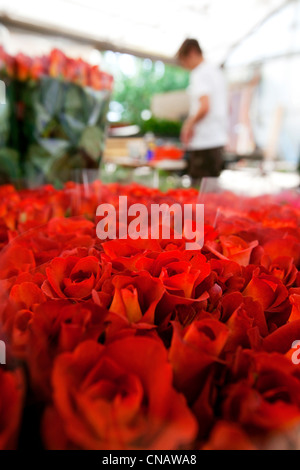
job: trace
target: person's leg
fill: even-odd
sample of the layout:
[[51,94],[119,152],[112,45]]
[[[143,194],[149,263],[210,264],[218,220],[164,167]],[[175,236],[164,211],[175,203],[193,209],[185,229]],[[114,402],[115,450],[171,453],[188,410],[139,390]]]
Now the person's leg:
[[204,177],[218,177],[222,171],[223,165],[223,150],[222,146],[217,148],[189,151],[190,160],[188,174],[193,179],[200,179]]
[[209,149],[208,148],[206,157],[207,159],[207,165],[208,171],[210,174],[208,175],[212,177],[216,177],[220,176],[220,174],[223,168],[223,150],[222,146],[217,148]]
[[204,150],[195,150],[190,152],[189,176],[193,179],[198,179],[207,176],[207,172],[206,163],[207,160],[206,155],[206,151]]

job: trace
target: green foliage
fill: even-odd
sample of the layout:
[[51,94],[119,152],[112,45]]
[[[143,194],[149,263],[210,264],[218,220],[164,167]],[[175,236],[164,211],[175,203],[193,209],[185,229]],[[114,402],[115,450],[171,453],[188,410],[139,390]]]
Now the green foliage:
[[115,79],[114,93],[111,99],[121,104],[124,110],[122,114],[122,121],[139,124],[142,122],[141,113],[144,110],[149,110],[152,96],[157,93],[184,89],[188,86],[189,78],[189,73],[178,67],[170,65],[163,65],[161,62],[161,67],[157,67],[157,62],[153,62],[149,60],[136,59],[136,72],[133,77],[125,74],[120,70],[114,73]]
[[141,128],[141,132],[144,134],[148,132],[152,132],[155,136],[160,137],[169,137],[178,138],[180,134],[182,123],[177,121],[172,121],[160,119],[153,117],[150,120],[144,121],[140,124]]
[[0,184],[2,184],[13,181],[20,177],[20,173],[19,164],[18,154],[15,150],[7,148],[0,148]]
[[69,178],[73,169],[98,168],[105,142],[105,131],[110,95],[108,91],[97,91],[90,88],[48,77],[43,77],[37,82],[11,80],[7,85],[7,106],[3,107],[0,113],[0,182],[9,181],[24,175],[29,181],[44,177],[49,181],[53,181],[57,176]]

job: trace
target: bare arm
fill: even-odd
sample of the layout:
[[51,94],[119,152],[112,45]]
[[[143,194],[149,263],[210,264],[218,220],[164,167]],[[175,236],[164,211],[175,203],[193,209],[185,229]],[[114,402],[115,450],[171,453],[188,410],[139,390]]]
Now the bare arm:
[[199,101],[200,101],[200,106],[197,113],[193,116],[189,117],[185,122],[182,128],[181,135],[181,139],[184,144],[188,144],[192,137],[195,124],[202,120],[207,114],[209,112],[210,106],[210,101],[209,96],[205,95],[207,96],[202,96]]
[[206,116],[209,111],[210,107],[210,101],[209,96],[202,96],[199,101],[200,101],[200,106],[198,111],[195,115],[190,118],[194,124],[195,124],[201,120]]

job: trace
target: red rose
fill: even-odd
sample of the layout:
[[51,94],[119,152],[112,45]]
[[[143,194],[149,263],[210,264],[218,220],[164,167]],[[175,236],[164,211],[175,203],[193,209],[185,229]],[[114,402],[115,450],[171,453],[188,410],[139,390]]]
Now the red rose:
[[10,450],[16,447],[20,424],[22,411],[23,407],[24,391],[23,379],[21,374],[19,371],[14,373],[7,372],[0,368],[0,404],[1,402],[0,411],[0,450]]
[[164,293],[165,289],[161,281],[152,277],[148,272],[140,272],[142,273],[137,273],[133,276],[117,275],[113,278],[112,283],[114,287],[114,296],[110,307],[110,311],[118,314],[128,319],[130,323],[147,323],[154,324],[156,308]]
[[227,236],[219,236],[219,242],[215,241],[206,243],[206,247],[218,258],[231,260],[236,262],[242,266],[247,266],[250,261],[251,254],[254,248],[258,246],[258,241],[253,241],[248,243],[241,238],[234,235]]
[[282,257],[288,257],[293,259],[297,268],[300,264],[300,244],[299,240],[295,237],[291,236],[286,236],[279,239],[271,240],[265,243],[263,248],[266,255],[270,257],[271,261],[275,261],[279,254]]
[[16,284],[12,287],[6,307],[2,313],[1,318],[1,327],[3,332],[9,338],[10,344],[14,354],[19,358],[23,357],[27,347],[28,341],[28,326],[37,307],[47,299],[39,287],[34,282],[24,282],[20,284]]
[[243,292],[243,296],[249,296],[260,303],[266,315],[266,317],[269,327],[277,328],[287,322],[291,312],[291,306],[288,297],[288,291],[281,281],[276,277],[265,274],[260,272],[259,268],[255,268],[252,273],[252,277]]
[[106,264],[102,265],[97,257],[89,256],[82,258],[74,256],[70,256],[65,258],[55,258],[46,269],[47,279],[42,286],[43,292],[50,298],[55,298],[80,300],[87,299],[92,296],[92,291],[100,289],[102,283],[110,276],[110,265]]
[[43,431],[47,447],[51,449],[103,449],[107,450],[136,449],[175,449],[190,445],[196,435],[197,428],[195,420],[186,405],[184,398],[172,388],[172,372],[167,360],[167,353],[161,342],[150,338],[129,337],[112,343],[105,347],[93,342],[87,342],[78,347],[74,353],[63,354],[57,358],[53,373],[54,406],[47,410],[44,421]]
[[171,251],[159,254],[157,258],[153,262],[149,272],[155,277],[158,277],[163,283],[167,290],[170,294],[187,298],[196,298],[196,289],[210,273],[211,269],[210,265],[202,254],[195,254],[190,252]]
[[223,350],[229,335],[229,330],[225,325],[216,320],[207,318],[199,321],[195,321],[183,330],[178,323],[173,323],[174,330],[169,354],[169,358],[174,372],[174,381],[176,388],[184,392],[190,401],[194,401],[205,382],[200,380],[201,374],[206,373],[209,365],[219,362],[219,358]]
[[55,77],[60,77],[63,75],[66,65],[67,58],[63,52],[57,49],[53,49],[50,54],[49,59],[50,57],[49,75],[52,77],[57,78]]
[[287,257],[282,256],[275,259],[271,262],[270,258],[266,255],[262,260],[262,265],[267,269],[270,274],[279,279],[288,287],[294,284],[297,277],[298,272],[293,262],[293,258]]
[[252,340],[255,327],[259,334],[260,338],[264,337],[268,335],[268,329],[263,309],[259,302],[255,301],[250,297],[245,297],[240,293],[236,292],[224,296],[221,301],[221,315],[220,319],[227,325],[230,331],[225,350],[229,352],[235,353],[239,345],[247,349],[252,345]]
[[114,269],[121,271],[127,269],[134,271],[148,270],[152,266],[154,258],[163,250],[157,240],[141,240],[143,239],[133,240],[127,239],[125,240],[112,240],[102,244],[105,253],[111,261]]
[[91,248],[95,242],[95,227],[93,223],[82,218],[71,218],[65,219],[57,218],[53,218],[45,225],[30,231],[21,236],[14,242],[31,248],[34,254],[37,266],[49,261],[65,252],[78,248],[82,250]]
[[162,300],[159,305],[158,312],[158,318],[160,322],[167,318],[179,306],[183,305],[204,304],[209,297],[208,289],[211,287],[209,282],[207,285],[206,282],[211,272],[211,268],[204,255],[200,253],[190,252],[171,251],[160,254],[153,263],[150,271],[152,275],[159,278],[165,287],[166,292]]
[[32,59],[25,55],[21,53],[19,53],[15,58],[16,63],[16,67],[17,79],[21,81],[25,81],[29,79],[30,77],[30,72],[32,64]]
[[235,262],[227,260],[221,260],[211,259],[210,262],[212,271],[216,273],[217,277],[217,283],[222,287],[223,293],[228,293],[242,290],[245,284],[245,280],[242,276],[242,270],[239,264]]
[[223,388],[222,393],[224,399],[222,407],[222,415],[224,419],[236,422],[251,434],[258,435],[266,431],[283,430],[300,422],[300,372],[298,367],[292,364],[290,360],[279,354],[255,353],[248,351],[238,352],[232,370],[232,384]]
[[44,397],[50,397],[51,390],[50,381],[53,361],[58,354],[68,351],[72,351],[76,348],[78,344],[87,340],[104,341],[106,327],[109,322],[108,311],[100,307],[89,301],[78,304],[71,304],[65,300],[49,301],[40,305],[36,310],[27,327],[27,340],[26,359],[34,387]]
[[71,218],[54,218],[50,220],[46,227],[46,232],[49,238],[55,238],[56,241],[63,243],[64,249],[77,247],[90,246],[91,241],[95,241],[95,227],[94,223],[90,221],[83,217],[75,217]]
[[294,288],[296,289],[291,289],[290,294],[290,301],[292,305],[292,311],[289,321],[292,322],[296,320],[300,320],[300,288]]
[[282,354],[286,354],[290,349],[293,343],[299,340],[300,336],[300,320],[298,319],[284,325],[277,329],[269,335],[263,340],[262,347],[265,351],[272,352],[278,352]]
[[0,279],[8,279],[18,275],[19,273],[27,272],[35,267],[35,260],[32,251],[24,247],[16,246],[18,245],[13,243],[7,246],[0,254]]
[[187,399],[190,406],[198,419],[199,425],[199,436],[205,436],[214,421],[214,408],[217,396],[215,383],[216,365],[223,365],[223,361],[221,355],[228,339],[229,331],[227,327],[219,321],[208,318],[196,321],[189,326],[182,330],[178,323],[173,323],[174,331],[169,353],[169,357],[174,373],[174,384],[177,390],[183,392]]
[[200,449],[203,450],[257,450],[247,435],[240,426],[234,423],[223,421],[218,421],[215,426],[211,432],[208,442]]
[[36,305],[43,303],[47,299],[41,290],[35,283],[31,282],[22,282],[22,283],[14,285],[11,290],[10,295],[11,300],[15,305],[18,310],[24,309],[32,311]]
[[201,320],[192,322],[187,328],[182,329],[179,323],[173,322],[174,331],[169,352],[169,360],[172,366],[174,373],[174,384],[177,390],[184,393],[190,406],[198,420],[199,424],[199,437],[205,436],[214,422],[215,418],[215,408],[217,396],[216,380],[217,374],[217,366],[224,367],[224,359],[221,357],[228,338],[229,332],[228,328],[219,321],[207,317]]

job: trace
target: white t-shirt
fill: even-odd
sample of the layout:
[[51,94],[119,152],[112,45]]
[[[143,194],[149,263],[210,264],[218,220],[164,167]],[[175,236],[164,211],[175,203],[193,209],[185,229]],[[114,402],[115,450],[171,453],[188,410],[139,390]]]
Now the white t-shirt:
[[224,146],[227,142],[227,116],[228,112],[227,101],[227,92],[226,83],[222,71],[218,68],[204,61],[191,72],[190,81],[190,85],[188,91],[190,98],[190,116],[194,116],[199,111],[200,103],[199,99],[203,96],[209,96],[210,102],[210,109],[206,116],[197,123],[194,128],[194,134],[188,145],[188,149],[193,150],[199,150]]

